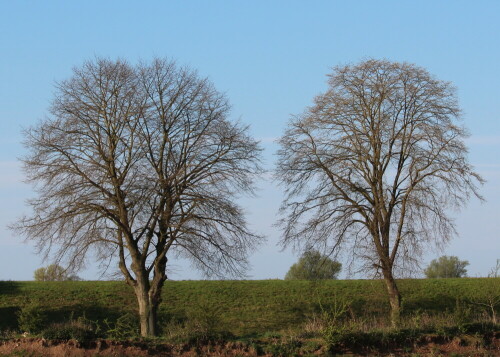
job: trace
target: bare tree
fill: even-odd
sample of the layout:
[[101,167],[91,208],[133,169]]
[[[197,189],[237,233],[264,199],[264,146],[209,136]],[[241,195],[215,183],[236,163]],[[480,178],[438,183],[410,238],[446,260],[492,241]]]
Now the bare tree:
[[492,268],[488,274],[487,277],[491,278],[495,278],[500,277],[500,259],[498,259],[497,258],[495,267]]
[[329,90],[315,98],[315,103],[302,114],[292,118],[280,142],[277,177],[287,188],[282,210],[283,245],[293,244],[299,247],[321,247],[334,255],[343,248],[352,254],[351,258],[362,258],[362,268],[372,269],[382,274],[388,291],[393,325],[399,322],[401,298],[395,279],[396,268],[407,268],[416,263],[423,250],[431,243],[443,244],[455,234],[453,220],[446,214],[446,208],[460,209],[471,195],[481,198],[476,187],[484,181],[467,162],[467,150],[463,139],[467,137],[467,131],[457,123],[460,113],[454,89],[449,83],[437,80],[424,69],[411,64],[390,62],[383,60],[368,60],[355,65],[336,67],[329,77]]
[[142,336],[157,335],[157,310],[161,300],[161,290],[167,277],[166,270],[168,255],[179,254],[186,256],[207,274],[242,274],[247,265],[246,255],[262,239],[247,229],[241,208],[233,200],[241,193],[253,194],[253,176],[260,172],[260,149],[257,142],[249,137],[247,128],[228,120],[229,105],[225,96],[217,92],[208,80],[199,78],[193,70],[178,67],[174,62],[158,59],[151,63],[132,66],[123,61],[96,59],[75,70],[71,78],[58,84],[50,117],[24,132],[29,153],[24,160],[24,170],[36,189],[37,197],[29,202],[33,212],[12,227],[34,242],[47,256],[54,251],[56,260],[67,258],[74,267],[84,264],[87,253],[93,249],[103,261],[116,259],[127,283],[133,287],[138,301]]

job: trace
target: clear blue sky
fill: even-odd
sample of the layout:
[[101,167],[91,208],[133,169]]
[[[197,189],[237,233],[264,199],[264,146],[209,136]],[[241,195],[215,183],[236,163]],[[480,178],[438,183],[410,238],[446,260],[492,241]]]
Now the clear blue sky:
[[[53,93],[54,82],[69,77],[72,68],[95,56],[120,57],[133,62],[158,56],[167,56],[197,69],[201,75],[209,77],[218,89],[226,93],[233,106],[233,116],[251,125],[252,133],[261,140],[265,149],[266,167],[272,168],[275,160],[273,139],[280,136],[291,114],[299,113],[312,102],[312,98],[326,88],[325,79],[332,66],[359,61],[369,57],[411,62],[424,67],[441,79],[453,82],[458,88],[459,99],[465,114],[465,123],[472,133],[469,143],[471,161],[488,182],[482,189],[487,203],[471,201],[467,209],[457,215],[458,237],[442,252],[429,250],[423,259],[424,263],[442,254],[455,255],[470,261],[469,276],[484,276],[500,255],[500,1],[490,1],[190,1],[0,1],[0,280],[30,280],[34,269],[45,264],[20,237],[16,237],[4,227],[28,210],[24,202],[33,193],[24,183],[17,158],[23,155],[21,128],[30,126],[45,115]],[[253,279],[282,278],[297,256],[290,250],[282,251],[276,246],[280,234],[273,226],[282,194],[272,183],[262,181],[259,197],[241,201],[247,208],[249,221],[254,230],[268,236],[267,243],[250,258],[253,268],[249,273]],[[177,262],[171,279],[195,279],[201,276],[183,262]],[[79,275],[87,279],[98,279],[96,263],[91,260],[88,269]]]

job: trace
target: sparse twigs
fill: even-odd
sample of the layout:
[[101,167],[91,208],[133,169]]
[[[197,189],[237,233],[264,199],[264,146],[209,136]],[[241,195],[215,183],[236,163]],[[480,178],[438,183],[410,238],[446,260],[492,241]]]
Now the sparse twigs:
[[[318,301],[319,313],[315,313],[310,317],[307,320],[303,326],[304,331],[301,336],[314,336],[318,334],[322,337],[327,345],[332,348],[338,344],[352,328],[353,319],[351,307],[351,302],[341,297],[335,296],[331,302],[327,304],[323,303],[318,296]],[[319,291],[321,284],[315,284],[317,291]]]
[[138,319],[135,315],[130,313],[126,313],[118,318],[116,321],[112,323],[106,320],[103,321],[104,333],[106,337],[121,340],[138,336],[140,332],[138,328]]
[[222,317],[224,309],[224,305],[214,304],[202,298],[200,301],[195,302],[193,308],[187,315],[187,324],[190,329],[199,333],[201,338],[206,337],[208,340],[211,336],[215,336],[219,332],[223,330],[223,324]]
[[223,306],[211,304],[207,302],[199,301],[194,303],[193,308],[187,314],[186,318],[181,321],[176,321],[174,318],[163,326],[163,333],[168,339],[174,342],[181,342],[195,345],[204,344],[211,342],[219,342],[224,341],[234,336],[225,327],[221,317],[223,313]]
[[496,278],[500,277],[500,259],[497,259],[496,261],[496,265],[492,268],[488,274],[488,277],[492,278]]
[[328,346],[333,347],[337,345],[344,338],[344,334],[349,331],[349,326],[345,318],[348,311],[349,306],[348,302],[344,300],[334,299],[333,303],[327,310],[321,305],[321,317],[324,322],[324,326],[321,332],[322,332],[323,337]]
[[471,300],[470,303],[474,305],[479,306],[486,310],[490,317],[493,324],[497,324],[498,323],[497,316],[497,310],[499,309],[500,305],[500,294],[495,294],[491,293],[486,296],[481,300],[475,299],[476,300]]

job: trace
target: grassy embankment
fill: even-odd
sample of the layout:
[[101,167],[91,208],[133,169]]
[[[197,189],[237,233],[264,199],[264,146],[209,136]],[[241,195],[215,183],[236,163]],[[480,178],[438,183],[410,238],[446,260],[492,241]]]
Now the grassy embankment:
[[[341,305],[347,307],[345,314],[350,320],[361,321],[366,325],[379,326],[386,324],[389,307],[383,282],[374,280],[345,280],[320,282],[267,280],[263,281],[168,281],[164,289],[160,316],[164,326],[193,319],[204,319],[237,336],[258,336],[274,331],[286,331],[303,329],[306,323],[313,324],[316,317]],[[122,282],[0,282],[0,330],[18,330],[18,312],[27,304],[35,304],[46,313],[46,324],[84,316],[89,320],[113,322],[125,314],[135,314],[136,302],[132,289]],[[482,315],[486,320],[489,315],[488,308],[480,303],[487,304],[491,298],[500,296],[500,278],[463,278],[452,279],[400,280],[399,284],[403,298],[404,319],[415,324],[423,319],[442,318],[449,320],[449,315],[458,318]],[[500,306],[496,305],[497,313]]]

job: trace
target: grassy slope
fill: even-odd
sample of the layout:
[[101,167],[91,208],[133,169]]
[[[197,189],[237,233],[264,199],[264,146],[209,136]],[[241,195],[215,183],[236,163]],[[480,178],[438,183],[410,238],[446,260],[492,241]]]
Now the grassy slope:
[[[318,283],[303,281],[266,280],[262,281],[188,281],[168,282],[164,288],[161,314],[166,321],[172,318],[181,320],[193,316],[210,318],[216,315],[226,329],[238,335],[289,329],[301,324],[307,316],[323,308],[328,309],[337,301],[349,301],[352,308],[352,314],[359,317],[384,316],[389,308],[382,281],[371,280],[331,281]],[[65,321],[73,314],[75,318],[84,314],[87,318],[95,320],[114,320],[125,313],[136,311],[136,302],[132,290],[122,282],[0,282],[0,329],[17,328],[16,312],[31,301],[47,309],[51,321]],[[500,278],[464,278],[452,279],[399,280],[405,313],[410,314],[420,310],[435,313],[454,310],[458,300],[471,301],[485,301],[488,296],[500,296]]]

